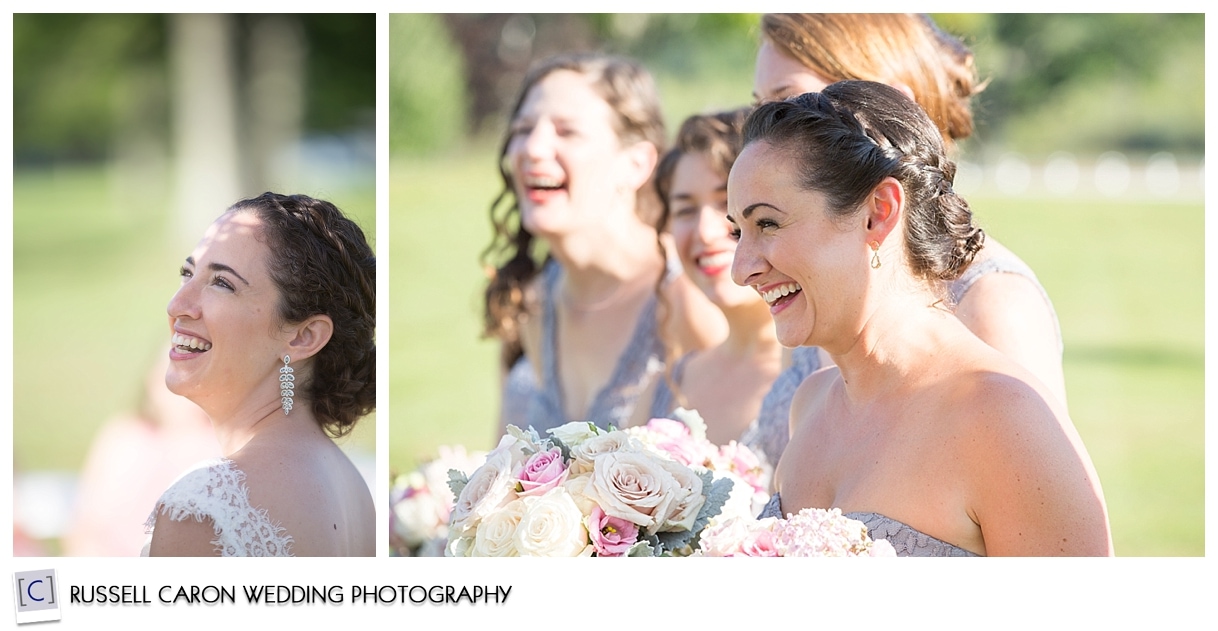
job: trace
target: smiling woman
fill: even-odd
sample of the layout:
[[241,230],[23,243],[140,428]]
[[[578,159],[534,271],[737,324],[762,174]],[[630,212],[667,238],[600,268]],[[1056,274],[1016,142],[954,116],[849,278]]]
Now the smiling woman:
[[267,194],[237,203],[214,222],[181,268],[182,284],[167,307],[172,337],[166,383],[170,390],[198,404],[210,417],[224,457],[189,470],[163,494],[149,520],[149,554],[155,556],[370,556],[375,553],[372,497],[359,472],[329,437],[347,434],[358,419],[372,411],[375,401],[375,258],[360,228],[329,203],[307,197]]
[[775,494],[763,516],[781,517],[808,508],[838,508],[896,546],[898,555],[1109,555],[1113,552],[1104,497],[1092,462],[1062,403],[1030,371],[981,341],[944,306],[947,282],[967,271],[985,242],[967,203],[952,188],[956,166],[946,158],[942,138],[924,111],[894,88],[874,82],[840,81],[814,93],[760,106],[745,124],[745,146],[729,176],[728,213],[739,239],[731,275],[737,283],[753,287],[767,302],[783,345],[820,346],[836,364],[811,375],[798,389],[791,407],[791,438],[777,469]]
[[[655,199],[649,181],[664,139],[664,127],[653,79],[637,62],[593,53],[548,57],[534,66],[521,88],[499,158],[504,190],[491,206],[496,237],[483,255],[491,276],[486,292],[485,333],[501,340],[504,383],[500,427],[510,424],[542,431],[579,419],[605,427],[624,425],[635,408],[642,385],[659,369],[664,353],[659,332],[662,320],[672,326],[672,338],[688,348],[703,348],[722,335],[723,319],[677,269],[669,270],[667,252],[657,246]],[[660,315],[654,289],[659,281],[671,318]],[[538,240],[546,246],[546,259],[534,259]]]

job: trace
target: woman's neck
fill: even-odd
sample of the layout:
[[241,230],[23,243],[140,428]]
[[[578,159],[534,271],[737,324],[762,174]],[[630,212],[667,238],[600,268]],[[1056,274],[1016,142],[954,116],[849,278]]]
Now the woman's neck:
[[759,299],[750,303],[720,307],[728,326],[727,337],[719,345],[720,350],[728,355],[743,359],[763,354],[773,353],[777,356],[781,355],[782,346],[778,341],[772,317],[765,302]]
[[618,295],[638,284],[655,283],[666,264],[657,244],[656,230],[636,219],[632,222],[614,222],[598,235],[571,235],[549,241],[550,252],[562,267],[565,275],[564,286],[566,297],[576,308],[610,302]]
[[276,388],[272,393],[249,397],[240,404],[226,408],[201,402],[202,406],[212,420],[213,429],[224,457],[231,457],[244,448],[257,437],[275,434],[282,431],[295,431],[300,428],[318,427],[308,405],[298,396],[290,414],[285,414]]
[[959,334],[963,326],[956,317],[937,304],[928,294],[924,296],[901,296],[886,300],[871,311],[855,339],[849,345],[827,349],[841,372],[848,398],[853,401],[868,401],[885,396],[895,387],[918,383],[924,378],[927,358],[938,354],[945,346],[944,341]]

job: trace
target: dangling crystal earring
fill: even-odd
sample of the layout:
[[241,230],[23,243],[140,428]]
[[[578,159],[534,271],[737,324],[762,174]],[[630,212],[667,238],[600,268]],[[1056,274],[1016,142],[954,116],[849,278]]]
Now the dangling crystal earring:
[[294,369],[289,366],[290,358],[288,354],[283,357],[284,366],[279,370],[280,374],[280,385],[281,403],[285,416],[289,414],[293,406],[294,389],[295,385]]
[[878,253],[879,244],[877,241],[873,241],[869,244],[873,251],[873,256],[871,259],[870,264],[871,268],[875,269],[879,269],[881,266],[881,262]]

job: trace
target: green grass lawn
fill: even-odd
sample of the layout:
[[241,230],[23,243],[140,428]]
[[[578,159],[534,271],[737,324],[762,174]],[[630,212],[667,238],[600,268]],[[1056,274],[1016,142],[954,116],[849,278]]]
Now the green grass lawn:
[[[141,397],[143,377],[169,335],[165,307],[179,283],[178,270],[193,244],[180,244],[170,236],[170,195],[150,182],[134,191],[117,185],[106,168],[98,166],[37,171],[16,171],[13,186],[13,375],[13,438],[15,470],[79,470],[95,430],[113,415],[135,410]],[[349,190],[299,191],[331,200],[355,219],[372,239],[375,235],[375,191],[370,177],[367,182],[352,185]],[[349,440],[372,453],[375,436],[373,423],[364,423]]]
[[[1064,362],[1070,410],[1098,470],[1108,503],[1116,553],[1125,556],[1198,556],[1204,554],[1204,362],[1203,205],[1042,199],[977,199],[971,200],[983,227],[1029,262],[1049,291],[1059,315],[1066,347]],[[472,449],[488,449],[495,438],[498,392],[497,343],[479,339],[480,295],[485,278],[477,257],[489,238],[488,203],[498,191],[493,154],[483,150],[422,158],[394,158],[390,173],[391,357],[389,450],[391,470],[402,471],[435,454],[437,445],[462,444]]]

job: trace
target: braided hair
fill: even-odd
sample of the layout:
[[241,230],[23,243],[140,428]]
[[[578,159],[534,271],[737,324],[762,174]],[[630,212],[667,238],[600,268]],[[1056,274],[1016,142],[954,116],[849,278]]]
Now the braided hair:
[[946,156],[942,136],[923,110],[900,92],[884,84],[864,81],[842,81],[829,86],[819,93],[810,93],[757,107],[744,126],[745,145],[762,140],[790,156],[797,166],[801,187],[825,194],[831,213],[841,217],[853,216],[882,179],[890,176],[900,182],[905,192],[905,243],[909,266],[913,273],[931,281],[953,281],[964,272],[984,243],[984,232],[973,223],[970,205],[952,189],[956,166]]

